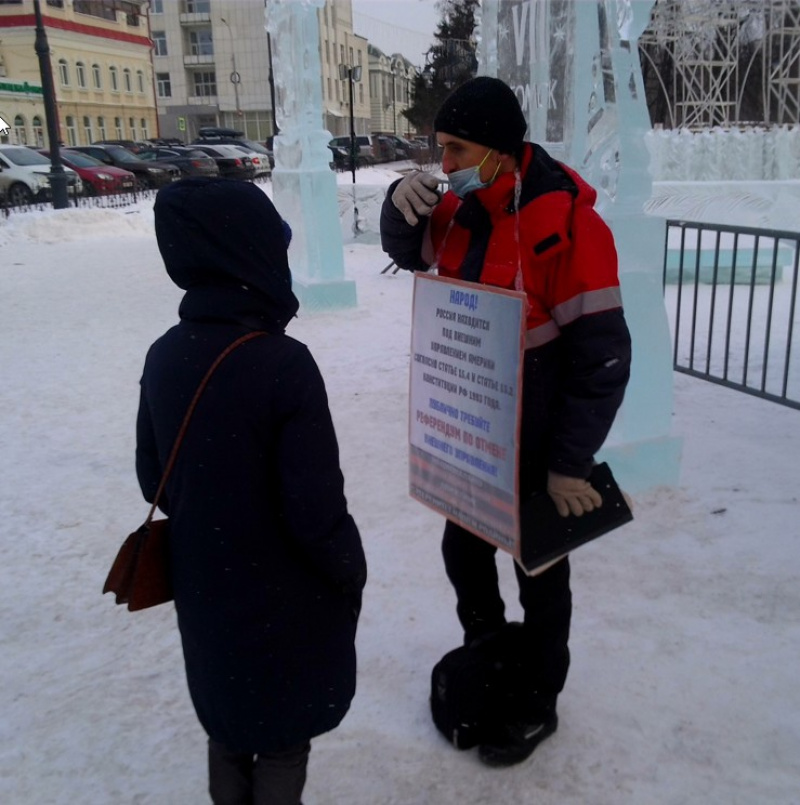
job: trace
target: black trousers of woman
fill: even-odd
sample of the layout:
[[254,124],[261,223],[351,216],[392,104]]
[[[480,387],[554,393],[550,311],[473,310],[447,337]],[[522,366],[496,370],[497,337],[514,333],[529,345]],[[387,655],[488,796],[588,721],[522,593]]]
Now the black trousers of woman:
[[[566,680],[570,659],[568,644],[572,608],[569,582],[570,570],[568,558],[564,558],[540,574],[528,577],[514,561],[519,591],[519,600],[524,612],[523,624],[526,688],[528,692],[526,709],[532,711],[528,714],[532,719],[540,708],[551,709]],[[500,593],[496,561],[497,548],[448,520],[443,535],[442,549],[446,571],[457,595],[457,614],[464,631],[466,644],[479,637],[497,630],[505,624],[505,605]]]
[[253,754],[233,752],[221,744],[209,739],[208,744],[209,776],[209,791],[214,805],[302,805],[300,798],[305,784],[307,764],[311,743],[302,744],[283,752]]

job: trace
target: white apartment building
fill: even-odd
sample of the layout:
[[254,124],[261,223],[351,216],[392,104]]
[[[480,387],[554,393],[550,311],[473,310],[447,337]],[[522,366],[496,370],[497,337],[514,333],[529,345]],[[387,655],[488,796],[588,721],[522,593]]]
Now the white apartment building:
[[[242,131],[248,139],[264,142],[274,134],[273,98],[274,92],[271,77],[271,42],[265,28],[265,8],[269,0],[150,0],[150,27],[153,44],[153,67],[161,137],[177,137],[189,143],[203,126],[219,126]],[[340,65],[362,68],[361,80],[354,82],[354,125],[357,133],[369,133],[372,127],[366,39],[353,35],[351,0],[326,0],[324,7],[318,10],[322,74],[323,126],[333,134],[349,134],[350,128],[349,80],[340,78]]]

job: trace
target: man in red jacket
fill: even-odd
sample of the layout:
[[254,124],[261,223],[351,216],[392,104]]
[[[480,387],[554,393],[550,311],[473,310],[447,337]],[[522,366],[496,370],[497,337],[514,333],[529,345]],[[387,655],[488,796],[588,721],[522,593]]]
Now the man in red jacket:
[[[456,89],[444,102],[433,122],[450,190],[441,197],[435,176],[417,171],[396,182],[390,189],[381,212],[382,247],[401,268],[426,271],[435,268],[440,275],[526,292],[527,300],[519,476],[522,499],[545,488],[562,516],[578,516],[602,504],[602,498],[587,480],[595,458],[611,427],[630,374],[630,338],[622,308],[613,235],[593,208],[597,193],[573,170],[552,159],[540,146],[523,140],[527,124],[514,92],[499,79],[478,76]],[[508,766],[522,761],[557,728],[556,700],[566,680],[570,657],[568,646],[571,612],[568,558],[531,577],[515,564],[524,621],[524,689],[518,694],[516,707],[490,740],[479,747],[479,757],[490,766]],[[468,643],[498,631],[505,623],[505,606],[499,591],[494,546],[448,520],[442,546],[446,571],[457,595],[457,613]]]

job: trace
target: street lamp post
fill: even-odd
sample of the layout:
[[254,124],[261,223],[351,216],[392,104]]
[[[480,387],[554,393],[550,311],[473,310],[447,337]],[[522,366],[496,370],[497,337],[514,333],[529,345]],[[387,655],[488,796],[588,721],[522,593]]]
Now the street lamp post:
[[272,136],[279,134],[279,130],[276,119],[276,104],[275,85],[273,69],[272,50],[271,34],[268,31],[267,36],[269,70],[268,81],[270,92],[272,115]]
[[237,70],[235,52],[235,45],[232,32],[229,24],[224,17],[220,17],[220,21],[225,25],[229,33],[231,47],[232,49],[231,57],[232,65],[232,71],[230,75],[230,80],[234,87],[236,114],[237,118],[241,117],[241,113],[239,97],[239,85],[241,77]]
[[339,74],[340,80],[347,80],[349,87],[350,129],[350,164],[353,184],[355,184],[356,152],[356,139],[354,121],[354,83],[361,81],[361,65],[353,66],[345,64],[339,64]]
[[35,26],[35,51],[38,56],[42,86],[51,162],[50,179],[52,202],[54,209],[63,209],[68,207],[67,184],[67,177],[62,164],[57,119],[57,113],[50,58],[50,52],[41,12],[39,0],[34,0]]

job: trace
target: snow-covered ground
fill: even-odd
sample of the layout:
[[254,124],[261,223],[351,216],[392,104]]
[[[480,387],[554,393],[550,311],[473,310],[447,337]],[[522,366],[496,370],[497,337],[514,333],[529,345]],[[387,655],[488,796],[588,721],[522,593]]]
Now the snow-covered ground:
[[[673,432],[685,440],[680,487],[654,489],[637,497],[634,523],[578,550],[573,557],[572,669],[560,705],[560,730],[520,767],[492,771],[479,764],[474,752],[456,752],[435,731],[428,713],[429,673],[434,661],[460,640],[452,593],[438,557],[442,519],[407,496],[407,381],[412,277],[379,273],[388,261],[370,236],[345,244],[346,271],[357,282],[358,309],[298,317],[288,331],[309,345],[326,379],[341,448],[348,498],[363,537],[370,568],[359,635],[359,684],[353,708],[339,729],[314,741],[305,805],[621,805],[796,805],[800,800],[800,541],[796,455],[800,454],[800,413],[678,375]],[[131,615],[100,594],[105,574],[122,539],[147,513],[133,474],[134,422],[141,365],[148,344],[175,321],[180,293],[165,276],[153,234],[151,200],[132,208],[15,214],[0,221],[0,444],[0,515],[0,802],[4,805],[183,805],[207,801],[204,738],[186,692],[179,641],[171,605]],[[501,561],[502,580],[514,616],[512,560]],[[374,171],[375,185],[393,178],[389,171]]]

